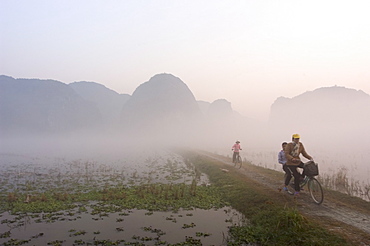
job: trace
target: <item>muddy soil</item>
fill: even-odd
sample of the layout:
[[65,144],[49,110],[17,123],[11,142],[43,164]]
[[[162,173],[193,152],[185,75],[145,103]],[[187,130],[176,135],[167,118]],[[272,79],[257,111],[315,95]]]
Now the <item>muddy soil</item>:
[[[301,191],[300,197],[295,197],[279,190],[282,186],[283,181],[277,181],[264,173],[257,168],[250,168],[246,165],[238,170],[247,177],[246,178],[252,179],[274,192],[280,192],[282,196],[285,196],[291,199],[292,203],[296,203],[297,207],[301,213],[315,221],[329,230],[338,232],[348,238],[348,241],[353,242],[353,245],[370,245],[370,211],[367,211],[351,203],[349,198],[347,203],[330,198],[330,199],[324,198],[324,202],[320,205],[315,204],[310,196],[309,192],[306,190]],[[233,165],[229,159],[225,157],[202,152],[201,154],[217,160],[233,168]],[[327,196],[330,191],[326,190],[324,192],[324,197]]]

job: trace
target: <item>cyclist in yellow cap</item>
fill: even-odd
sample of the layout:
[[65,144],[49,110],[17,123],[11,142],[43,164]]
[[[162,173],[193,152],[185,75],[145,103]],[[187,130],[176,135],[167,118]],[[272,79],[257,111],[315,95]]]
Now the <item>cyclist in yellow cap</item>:
[[[291,171],[294,177],[295,190],[295,194],[293,195],[299,195],[300,187],[299,183],[304,177],[304,173],[303,171],[302,175],[298,172],[297,167],[299,167],[303,168],[303,163],[300,158],[299,155],[301,154],[306,158],[310,160],[314,160],[313,159],[306,151],[303,144],[300,141],[300,135],[298,134],[293,134],[292,137],[292,142],[288,143],[288,144],[284,150],[286,159],[287,160],[286,165]],[[286,175],[285,185],[288,185],[291,179],[291,175]]]

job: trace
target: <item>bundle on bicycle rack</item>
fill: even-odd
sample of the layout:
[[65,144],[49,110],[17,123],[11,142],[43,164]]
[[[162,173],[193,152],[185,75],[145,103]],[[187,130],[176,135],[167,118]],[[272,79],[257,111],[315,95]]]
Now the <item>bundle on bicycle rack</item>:
[[318,164],[313,161],[309,161],[304,164],[305,175],[312,177],[315,176],[319,175]]

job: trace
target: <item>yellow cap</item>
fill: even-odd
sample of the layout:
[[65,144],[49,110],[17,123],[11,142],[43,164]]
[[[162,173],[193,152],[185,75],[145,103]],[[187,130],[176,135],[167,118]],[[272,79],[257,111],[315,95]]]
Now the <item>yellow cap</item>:
[[293,133],[292,138],[300,138],[300,135],[298,134],[294,134]]

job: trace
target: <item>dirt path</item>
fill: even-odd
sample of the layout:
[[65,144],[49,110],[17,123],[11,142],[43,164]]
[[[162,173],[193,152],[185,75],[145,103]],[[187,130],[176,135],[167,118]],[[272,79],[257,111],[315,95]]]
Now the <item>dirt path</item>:
[[[330,226],[329,230],[338,231],[345,234],[348,238],[353,238],[362,245],[370,245],[370,211],[362,211],[351,204],[344,204],[341,202],[337,202],[330,200],[324,198],[324,202],[320,205],[315,204],[307,191],[302,191],[299,197],[296,198],[284,192],[279,191],[284,195],[291,197],[292,201],[296,202],[297,206],[301,213],[321,221],[325,220]],[[247,177],[276,192],[279,192],[278,188],[282,186],[282,182],[276,182],[276,179],[272,179],[260,172],[255,168],[242,168],[239,171]],[[205,155],[211,158],[219,161],[233,168],[232,164],[228,158],[209,154],[203,152],[199,154]]]

